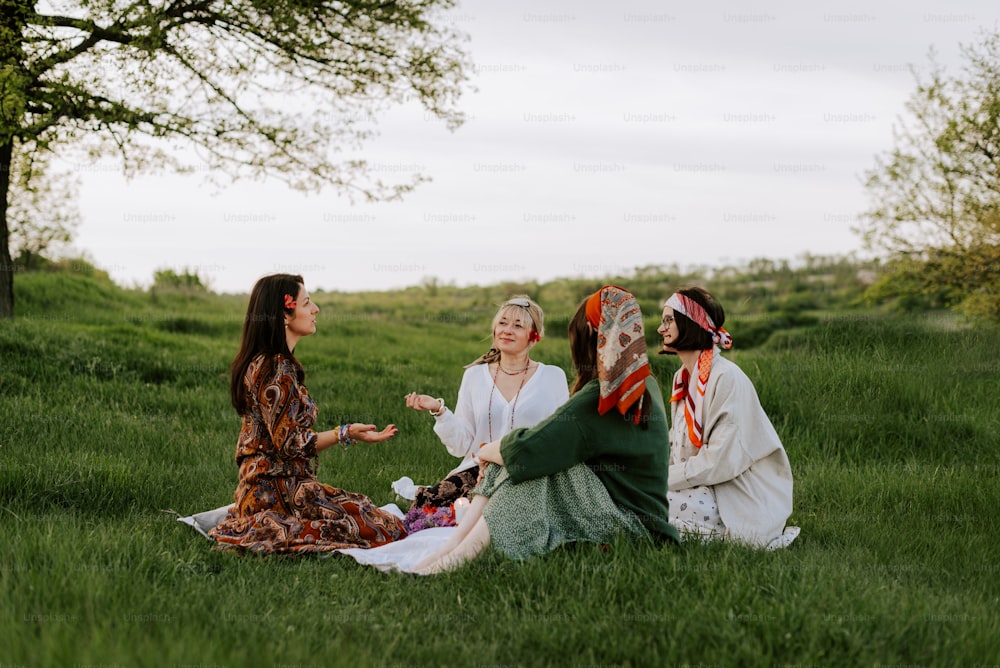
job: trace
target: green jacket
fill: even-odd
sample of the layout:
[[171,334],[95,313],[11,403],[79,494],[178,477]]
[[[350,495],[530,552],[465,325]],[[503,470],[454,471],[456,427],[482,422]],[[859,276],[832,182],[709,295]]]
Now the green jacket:
[[615,410],[598,415],[599,383],[596,379],[588,383],[545,420],[532,427],[514,429],[501,440],[501,454],[513,484],[566,470],[579,463],[584,463],[594,471],[618,506],[633,512],[655,538],[679,540],[678,532],[669,522],[666,493],[669,458],[668,422],[659,385],[649,376],[645,382],[652,401],[647,430],[626,420]]

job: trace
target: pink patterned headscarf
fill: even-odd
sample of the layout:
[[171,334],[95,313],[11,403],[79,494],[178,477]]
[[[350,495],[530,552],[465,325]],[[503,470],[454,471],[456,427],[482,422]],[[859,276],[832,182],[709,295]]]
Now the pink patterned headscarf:
[[725,349],[732,348],[732,338],[724,328],[717,327],[704,308],[694,300],[680,293],[674,293],[665,301],[664,305],[686,316],[703,329],[712,335],[714,343]]
[[[618,286],[609,285],[603,287],[588,299],[586,309],[588,321],[598,332],[597,355],[598,377],[600,384],[599,414],[605,414],[614,406],[623,416],[645,393],[645,378],[651,375],[645,344],[643,320],[638,302],[630,292]],[[639,413],[637,409],[634,416],[638,424]]]

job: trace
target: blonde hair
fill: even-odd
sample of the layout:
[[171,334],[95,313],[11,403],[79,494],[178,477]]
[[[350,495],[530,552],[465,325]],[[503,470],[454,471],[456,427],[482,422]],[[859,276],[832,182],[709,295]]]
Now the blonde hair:
[[536,331],[539,339],[544,336],[544,313],[540,306],[526,295],[515,295],[501,305],[493,318],[490,332],[491,344],[491,349],[469,364],[464,367],[467,368],[480,364],[487,364],[499,359],[500,352],[492,346],[492,338],[498,324],[505,316],[524,321],[526,315],[531,324],[532,331]]

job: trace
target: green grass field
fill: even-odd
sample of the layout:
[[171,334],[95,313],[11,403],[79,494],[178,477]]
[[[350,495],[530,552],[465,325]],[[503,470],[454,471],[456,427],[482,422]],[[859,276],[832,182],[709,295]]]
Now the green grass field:
[[[803,532],[792,548],[770,554],[720,543],[659,548],[622,542],[606,552],[581,544],[523,564],[490,555],[454,573],[434,578],[384,574],[345,558],[244,557],[221,552],[175,518],[228,503],[235,487],[234,447],[239,422],[228,403],[227,369],[238,343],[244,297],[208,295],[151,295],[72,275],[26,274],[17,278],[17,319],[0,325],[0,666],[267,666],[997,666],[1000,661],[1000,456],[1000,338],[996,326],[969,326],[949,315],[890,317],[862,311],[823,312],[795,328],[778,328],[741,351],[740,331],[762,324],[733,305],[727,326],[737,342],[729,356],[749,373],[787,448],[795,476],[795,510],[791,519]],[[386,503],[394,500],[389,483],[404,474],[429,483],[455,464],[433,433],[429,416],[404,409],[403,394],[414,389],[454,402],[463,365],[484,350],[490,318],[503,294],[485,289],[435,297],[422,289],[367,295],[319,293],[319,333],[300,342],[299,351],[324,429],[346,420],[398,424],[401,433],[389,443],[326,451],[320,457],[320,479]],[[571,370],[564,327],[579,293],[546,303],[550,331],[534,357]],[[654,372],[667,386],[677,359],[653,356]],[[651,344],[658,315],[654,301],[643,301]]]

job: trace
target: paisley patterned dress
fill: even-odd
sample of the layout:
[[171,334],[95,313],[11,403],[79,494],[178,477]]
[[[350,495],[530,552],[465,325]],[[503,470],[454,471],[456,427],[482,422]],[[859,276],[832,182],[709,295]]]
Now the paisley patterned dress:
[[326,552],[349,547],[375,547],[406,537],[406,531],[397,517],[376,507],[368,497],[336,488],[317,481],[316,433],[312,428],[318,412],[304,385],[298,383],[295,362],[282,356],[267,357],[260,355],[251,362],[245,375],[251,411],[244,416],[236,450],[236,461],[239,468],[239,483],[226,518],[209,533],[221,546],[266,553],[299,553]]

